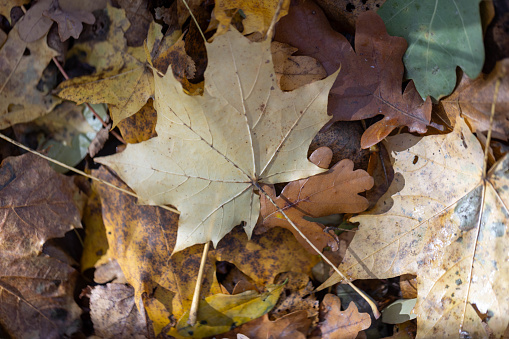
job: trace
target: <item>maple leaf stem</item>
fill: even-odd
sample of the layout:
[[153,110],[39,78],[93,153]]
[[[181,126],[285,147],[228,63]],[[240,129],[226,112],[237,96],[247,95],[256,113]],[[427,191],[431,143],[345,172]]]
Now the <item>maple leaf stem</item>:
[[373,301],[362,291],[352,284],[344,274],[314,245],[295,224],[287,215],[276,203],[269,194],[266,193],[263,189],[257,182],[252,182],[268,199],[274,206],[285,218],[288,222],[299,234],[303,238],[321,257],[326,263],[330,265],[341,278],[353,289],[369,304],[376,319],[380,318],[380,313],[377,308]]
[[493,121],[495,113],[495,108],[498,95],[501,82],[501,78],[499,77],[498,77],[496,82],[491,108],[491,112],[490,116],[489,127],[486,141],[484,159],[483,169],[483,173],[482,176],[483,180],[486,179],[486,176],[488,164],[488,158],[491,139],[493,126]]
[[[91,105],[89,103],[85,103],[85,104],[99,121],[100,121],[104,128],[109,128],[108,124],[104,121]],[[56,58],[56,57],[51,58],[59,70],[66,80],[69,80],[69,77],[61,65]],[[116,132],[112,130],[109,132],[116,137],[121,143],[125,145],[126,143],[124,139]]]
[[200,299],[200,296],[203,278],[204,273],[208,254],[210,246],[211,241],[208,241],[204,247],[199,270],[197,278],[191,306],[188,321],[187,321],[189,325],[193,326],[196,324],[198,312],[198,307]]
[[[0,138],[5,140],[21,148],[42,158],[78,174],[95,181],[99,182],[115,189],[121,192],[129,195],[139,199],[139,197],[134,193],[112,184],[108,182],[88,174],[82,171],[61,162],[51,158],[36,151],[0,133]],[[180,214],[179,211],[171,207],[163,205],[155,205],[157,206],[170,211],[174,213]]]
[[207,40],[203,32],[200,27],[196,18],[192,12],[187,2],[187,0],[183,0],[183,2],[189,12],[201,35],[205,43],[207,43]]

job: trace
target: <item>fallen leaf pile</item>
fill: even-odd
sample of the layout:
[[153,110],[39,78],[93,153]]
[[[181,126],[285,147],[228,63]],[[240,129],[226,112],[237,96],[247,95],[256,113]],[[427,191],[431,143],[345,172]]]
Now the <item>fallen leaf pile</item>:
[[[0,5],[0,337],[12,338],[336,338],[501,338],[509,336],[509,160],[508,51],[502,48],[509,38],[502,33],[509,10],[499,3],[438,1],[322,0],[196,0],[156,2],[145,0],[10,0]],[[343,272],[349,284],[330,265]]]

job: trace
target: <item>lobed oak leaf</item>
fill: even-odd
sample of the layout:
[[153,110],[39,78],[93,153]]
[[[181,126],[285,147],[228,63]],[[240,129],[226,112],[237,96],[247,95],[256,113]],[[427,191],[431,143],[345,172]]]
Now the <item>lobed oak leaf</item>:
[[71,36],[75,39],[78,39],[83,29],[83,22],[90,25],[95,23],[95,16],[90,12],[82,10],[78,7],[78,8],[66,10],[57,5],[53,5],[43,12],[44,16],[49,18],[58,24],[58,33],[62,42],[68,40]]
[[508,141],[509,133],[509,79],[508,75],[509,65],[509,59],[505,59],[498,62],[493,70],[490,74],[482,74],[475,79],[470,79],[465,73],[455,91],[448,97],[441,100],[442,105],[451,121],[455,121],[457,116],[461,115],[466,118],[469,124],[475,131],[482,132],[487,132],[490,125],[491,108],[493,100],[493,95],[496,83],[499,77],[501,81],[496,103],[492,129],[493,137]]
[[[417,338],[438,337],[488,337],[485,326],[497,337],[501,337],[509,323],[508,312],[509,299],[507,289],[509,282],[507,273],[509,269],[508,253],[509,197],[509,155],[504,157],[492,167],[487,176],[483,177],[483,154],[480,144],[462,119],[458,118],[454,131],[449,134],[418,138],[407,134],[388,138],[388,150],[394,157],[395,178],[388,191],[370,212],[351,219],[361,224],[351,244],[340,268],[351,278],[386,278],[407,274],[417,275],[417,303],[413,311],[417,316]],[[320,287],[328,286],[341,280],[335,275]],[[480,319],[482,314],[489,314],[487,318]]]
[[[369,205],[368,200],[357,194],[370,189],[373,185],[373,179],[363,170],[353,171],[353,161],[345,159],[336,164],[327,172],[312,177],[288,183],[279,196],[275,197],[275,191],[273,187],[265,186],[264,189],[276,203],[301,230],[312,243],[321,251],[325,246],[330,246],[334,252],[338,248],[336,239],[324,231],[324,226],[316,222],[305,220],[305,216],[316,218],[342,213],[358,213],[364,211]],[[285,228],[292,232],[301,245],[311,253],[317,254],[280,213],[267,197],[261,195],[261,219],[256,230],[258,234],[272,227],[280,227]],[[324,146],[318,149],[311,155],[310,160],[318,166],[327,168],[332,157],[332,151]]]
[[139,144],[128,145],[125,151],[115,155],[97,159],[97,162],[110,166],[138,194],[142,203],[155,205],[172,204],[180,210],[179,230],[174,253],[196,244],[212,241],[214,245],[236,225],[245,222],[245,231],[250,237],[258,217],[260,206],[258,190],[262,182],[268,184],[295,180],[325,171],[308,161],[306,155],[307,149],[313,137],[329,119],[325,110],[328,91],[336,76],[304,86],[292,92],[283,92],[278,88],[271,59],[270,42],[252,43],[236,31],[232,30],[207,45],[208,61],[204,96],[189,96],[182,91],[182,86],[169,71],[163,78],[155,75],[156,98],[155,102],[158,118],[156,127],[157,137]]
[[382,20],[374,11],[361,13],[357,21],[354,51],[345,37],[332,29],[321,9],[311,1],[299,1],[296,5],[291,7],[289,15],[281,19],[276,29],[275,40],[287,43],[298,48],[299,53],[313,57],[320,61],[329,75],[341,66],[341,72],[332,88],[329,96],[328,111],[333,117],[331,122],[341,120],[359,120],[373,117],[382,113],[385,118],[377,122],[366,130],[361,139],[361,148],[368,148],[382,140],[394,129],[401,126],[408,126],[411,132],[425,133],[430,122],[431,114],[431,99],[423,101],[411,81],[401,94],[402,81],[404,69],[402,58],[407,46],[404,39],[388,35]]
[[333,294],[327,294],[322,302],[320,316],[324,320],[319,323],[319,325],[323,339],[352,339],[356,338],[359,332],[370,327],[372,321],[368,313],[359,313],[356,304],[351,301],[346,311],[341,311],[341,302],[340,298]]

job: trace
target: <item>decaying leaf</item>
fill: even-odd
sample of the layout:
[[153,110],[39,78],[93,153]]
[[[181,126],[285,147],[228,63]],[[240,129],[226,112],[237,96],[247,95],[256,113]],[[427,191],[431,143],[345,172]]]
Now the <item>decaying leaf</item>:
[[[106,41],[95,41],[89,44],[83,44],[75,47],[75,53],[84,52],[91,64],[95,65],[97,74],[75,78],[61,83],[58,88],[58,96],[65,99],[75,101],[78,105],[85,102],[92,103],[108,103],[113,121],[113,128],[121,120],[134,114],[141,109],[153,94],[153,77],[146,61],[146,55],[143,46],[135,48],[128,48],[124,34],[130,26],[123,10],[108,6],[107,11],[111,21]],[[152,24],[150,35],[158,35],[159,39],[163,38],[158,24]]]
[[404,68],[402,58],[407,46],[404,39],[388,35],[383,22],[379,16],[372,11],[362,13],[357,21],[354,51],[346,38],[332,29],[320,8],[310,1],[299,1],[296,5],[291,7],[289,15],[281,19],[277,26],[275,39],[299,48],[299,53],[313,57],[320,61],[329,75],[341,66],[341,71],[331,90],[328,105],[328,113],[334,116],[332,121],[343,120],[360,120],[383,114],[384,118],[368,128],[363,135],[361,141],[362,148],[367,148],[379,142],[397,127],[408,126],[411,131],[425,133],[431,117],[431,99],[424,102],[411,81],[401,94],[402,81]]
[[[335,165],[327,172],[308,178],[292,182],[286,185],[280,195],[276,198],[274,188],[267,185],[263,188],[276,203],[301,230],[310,241],[320,250],[329,245],[333,251],[338,250],[336,239],[324,231],[324,226],[316,222],[306,220],[304,216],[316,218],[342,213],[358,213],[363,211],[369,206],[367,199],[357,194],[370,189],[373,185],[373,179],[363,170],[353,171],[353,161],[346,158]],[[302,246],[312,253],[317,254],[289,223],[270,201],[265,196],[261,196],[261,219],[255,232],[260,233],[272,227],[282,227],[291,231]],[[318,166],[327,169],[332,156],[332,151],[326,147],[317,149],[309,159]]]
[[135,304],[134,289],[129,285],[110,283],[103,286],[95,286],[90,293],[90,312],[92,321],[94,324],[94,331],[96,335],[102,338],[122,338],[143,339],[151,337],[148,329],[147,320],[144,312],[140,313]]
[[[65,8],[69,6],[64,6],[64,9],[54,3],[57,1],[53,1],[54,5],[50,7],[42,13],[44,16],[49,18],[58,24],[58,31],[61,41],[65,41],[72,36],[74,39],[78,39],[83,29],[83,23],[90,24],[94,24],[95,18],[92,13],[81,9],[79,5],[74,8]],[[80,1],[75,1],[75,3],[84,3]]]
[[200,302],[196,323],[193,327],[187,323],[189,311],[178,321],[177,328],[180,335],[196,338],[201,338],[226,332],[234,327],[241,325],[249,321],[260,317],[269,312],[276,303],[283,289],[284,284],[267,287],[267,292],[261,293],[251,290],[234,295],[217,294],[206,298]]
[[48,165],[46,161],[32,154],[26,154],[21,156],[5,158],[0,168],[0,325],[10,335],[17,338],[30,337],[59,338],[77,331],[80,324],[79,318],[81,311],[74,301],[73,294],[77,273],[74,269],[59,260],[41,254],[43,245],[49,238],[62,237],[67,231],[81,226],[80,205],[73,199],[78,191],[71,178],[56,173]]
[[121,133],[124,140],[128,143],[136,143],[144,141],[156,136],[155,128],[157,120],[157,113],[153,106],[153,100],[149,99],[145,105],[135,114],[121,121],[117,126]]
[[[509,179],[508,174],[509,156],[505,156],[491,169],[486,178],[482,178],[483,154],[481,147],[462,119],[458,118],[455,130],[447,135],[428,136],[421,139],[410,135],[399,135],[388,139],[388,149],[394,157],[395,178],[388,191],[370,212],[351,219],[361,224],[340,267],[350,278],[385,278],[407,274],[417,275],[418,300],[414,310],[418,318],[418,338],[426,338],[430,336],[445,337],[462,335],[479,338],[487,336],[484,325],[497,337],[501,337],[509,323],[508,271]],[[322,286],[328,286],[340,280],[335,275]],[[483,322],[479,314],[489,315]]]
[[492,129],[493,137],[505,140],[509,139],[509,79],[508,75],[509,67],[509,58],[498,62],[491,74],[487,75],[481,75],[475,79],[471,79],[465,74],[453,94],[441,101],[449,117],[453,122],[460,113],[477,132],[487,132],[490,124],[491,109],[496,82],[499,77],[501,81],[496,103]]
[[320,315],[323,320],[319,325],[323,339],[355,339],[360,331],[368,328],[371,324],[371,319],[368,313],[359,313],[356,305],[352,301],[345,311],[341,311],[341,300],[335,295],[331,294],[327,294],[322,302]]
[[158,112],[156,131],[158,136],[140,144],[128,145],[124,152],[108,157],[95,159],[100,163],[110,166],[138,195],[144,204],[172,204],[180,210],[179,231],[174,253],[196,244],[212,241],[214,245],[236,225],[245,222],[245,231],[250,236],[258,218],[260,206],[258,190],[260,183],[275,183],[295,180],[322,172],[320,168],[308,161],[306,155],[309,144],[314,136],[328,119],[325,109],[328,91],[336,76],[301,87],[293,92],[284,92],[279,89],[271,60],[270,40],[254,44],[233,29],[207,45],[208,67],[205,73],[205,92],[203,96],[189,96],[182,91],[182,86],[169,71],[162,79],[155,74],[156,94],[155,105]]
[[16,6],[21,6],[30,2],[30,0],[11,0],[9,1],[4,1],[0,2],[0,15],[3,15],[9,22],[10,20],[10,13],[12,8]]
[[30,8],[20,20],[18,24],[18,30],[19,36],[24,42],[29,43],[34,42],[38,40],[47,34],[53,22],[51,19],[43,15],[43,12],[46,11],[53,6],[53,0],[42,0],[37,2],[32,6]]
[[274,66],[280,88],[285,91],[291,91],[311,82],[325,78],[327,74],[321,64],[316,59],[306,56],[292,56],[298,49],[286,44],[275,41],[273,41],[271,45],[271,49]]
[[[213,15],[219,22],[216,34],[216,36],[226,33],[229,29],[233,14],[240,10],[241,10],[245,18],[242,22],[244,29],[243,34],[245,35],[256,32],[266,33],[274,16],[275,16],[279,1],[265,0],[261,1],[251,0],[216,0]],[[288,8],[290,4],[290,0],[284,0],[281,7],[278,17],[279,19],[288,13]]]
[[250,338],[267,338],[290,339],[305,339],[309,328],[311,324],[311,319],[308,319],[306,311],[298,311],[277,319],[273,321],[269,320],[268,313],[239,327],[229,332],[222,334],[220,338],[227,339],[238,339],[238,334],[242,334]]
[[59,54],[47,46],[45,36],[31,43],[26,43],[22,41],[18,33],[19,22],[9,33],[8,38],[0,50],[0,130],[17,123],[30,121],[36,118],[48,113],[59,103],[58,99],[37,89],[37,85],[41,77],[43,71],[54,56]]
[[417,90],[423,98],[430,96],[437,100],[451,93],[456,85],[456,67],[460,66],[471,79],[476,78],[481,71],[484,61],[484,48],[479,5],[480,0],[474,0],[462,1],[461,5],[454,1],[446,0],[439,0],[427,2],[406,2],[387,0],[378,11],[385,23],[390,34],[403,37],[410,45],[404,57],[407,78],[413,79]]

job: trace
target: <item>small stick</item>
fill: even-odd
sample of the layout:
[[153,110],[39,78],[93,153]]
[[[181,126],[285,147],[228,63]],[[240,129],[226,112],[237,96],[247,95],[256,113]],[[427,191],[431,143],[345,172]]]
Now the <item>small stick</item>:
[[[91,111],[98,120],[102,123],[103,127],[108,128],[110,127],[107,124],[89,103],[85,103],[86,105]],[[69,77],[61,65],[56,58],[56,57],[51,58],[59,70],[66,80],[69,80]],[[110,133],[116,137],[121,143],[126,144],[125,140],[115,131],[111,130]]]
[[[81,175],[92,180],[99,182],[115,189],[123,193],[127,194],[136,198],[140,198],[136,194],[98,178],[88,174],[80,170],[74,168],[40,153],[8,137],[1,133],[0,134],[0,138],[5,140],[29,152],[37,155],[44,159],[67,169],[73,172]],[[181,213],[177,210],[168,206],[162,205],[155,205],[157,206],[175,213],[179,214]]]
[[284,0],[279,0],[277,8],[274,16],[273,17],[269,27],[266,33],[265,38],[266,39],[268,38],[272,40],[272,36],[274,32],[275,25],[279,16]]
[[194,292],[190,311],[188,321],[187,321],[189,325],[194,326],[196,323],[201,290],[203,278],[204,273],[208,254],[210,246],[210,241],[208,241],[204,247],[202,256],[199,270]]
[[207,40],[203,32],[200,27],[196,18],[192,12],[186,0],[183,0],[184,5],[185,5],[189,12],[201,35],[205,43],[207,43]]

